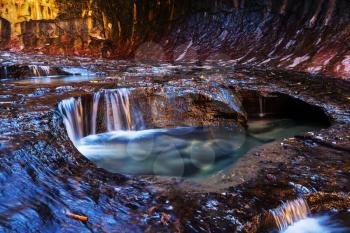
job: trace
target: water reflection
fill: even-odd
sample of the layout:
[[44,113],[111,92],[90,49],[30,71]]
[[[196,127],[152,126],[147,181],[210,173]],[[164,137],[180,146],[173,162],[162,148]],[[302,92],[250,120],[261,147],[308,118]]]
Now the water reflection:
[[232,131],[222,128],[202,127],[181,127],[169,129],[156,129],[136,131],[117,131],[85,137],[78,142],[77,147],[81,153],[101,167],[112,172],[121,172],[127,174],[144,174],[174,176],[195,176],[213,172],[218,169],[214,162],[224,161],[229,163],[235,160],[239,157],[234,150],[237,139],[234,144],[229,140],[240,136],[241,140],[240,144],[243,144],[245,139],[245,132],[236,130]]
[[260,119],[251,121],[247,131],[242,127],[182,127],[167,129],[153,129],[134,131],[127,131],[119,130],[96,135],[91,135],[83,138],[76,143],[78,150],[89,159],[94,162],[99,166],[111,172],[138,175],[160,175],[164,176],[205,177],[216,172],[224,170],[228,168],[251,149],[274,140],[292,136],[300,132],[316,130],[322,126],[306,122],[300,122],[290,119]]

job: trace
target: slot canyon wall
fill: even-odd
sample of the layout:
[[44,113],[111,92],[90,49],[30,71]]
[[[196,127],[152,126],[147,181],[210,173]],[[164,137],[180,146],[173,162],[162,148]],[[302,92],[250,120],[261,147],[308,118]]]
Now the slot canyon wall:
[[165,34],[170,29],[169,25],[177,13],[178,7],[182,5],[181,1],[169,0],[164,1],[158,0],[139,1],[119,0],[0,0],[0,22],[1,48],[13,51],[33,51],[50,54],[81,55],[112,57],[128,57],[142,41],[156,40],[156,35]]
[[15,51],[26,51],[51,54],[59,54],[89,56],[99,56],[115,58],[132,58],[156,60],[165,59],[176,61],[187,60],[221,60],[230,60],[235,64],[265,68],[285,69],[346,78],[350,78],[350,2],[345,0],[196,0],[52,0],[0,0],[0,48]]
[[[250,66],[265,68],[273,67],[279,69],[295,70],[315,74],[324,74],[346,78],[350,78],[350,51],[349,47],[350,25],[350,2],[346,0],[270,0],[250,1],[246,0],[222,1],[206,1],[194,1],[191,7],[192,11],[183,23],[176,25],[169,37],[172,46],[192,42],[193,53],[203,59],[207,57],[214,60],[218,58],[230,59],[239,64]],[[175,48],[170,46],[168,50]]]

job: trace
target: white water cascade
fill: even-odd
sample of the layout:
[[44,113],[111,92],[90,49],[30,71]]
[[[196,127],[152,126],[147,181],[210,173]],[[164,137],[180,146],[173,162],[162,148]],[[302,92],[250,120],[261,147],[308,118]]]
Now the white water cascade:
[[50,67],[48,66],[43,66],[31,65],[30,67],[32,70],[33,75],[36,76],[40,77],[43,76],[49,76],[50,72]]
[[121,92],[111,92],[105,93],[105,97],[107,113],[107,127],[108,131],[121,130],[123,127],[125,122],[127,124],[125,125],[127,129],[131,129],[130,103],[128,93],[124,91]]
[[92,111],[91,128],[91,134],[94,135],[96,134],[97,122],[97,113],[100,100],[101,94],[102,93],[98,92],[94,94],[93,99],[93,107]]
[[66,127],[69,138],[75,143],[76,142],[84,136],[83,133],[83,110],[81,98],[76,99],[72,98],[66,100],[64,100],[59,104],[58,108],[63,117],[63,121]]
[[343,224],[341,218],[330,215],[332,214],[324,213],[321,215],[310,215],[310,211],[309,207],[307,203],[304,199],[300,198],[293,201],[287,202],[278,208],[270,211],[273,217],[278,228],[280,233],[346,233],[350,232],[350,229]]
[[282,232],[289,226],[303,219],[306,219],[310,212],[309,206],[305,200],[301,198],[291,201],[285,203],[281,206],[276,209],[270,211],[272,215],[274,218],[276,224],[281,232]]
[[71,98],[63,101],[59,104],[58,108],[61,114],[69,136],[74,143],[76,143],[82,138],[89,135],[96,135],[98,128],[98,121],[105,120],[101,123],[106,126],[106,132],[117,131],[123,131],[140,130],[144,129],[144,123],[142,115],[138,107],[133,104],[129,96],[129,90],[124,88],[123,89],[113,90],[105,90],[94,94],[91,101],[87,103],[82,100],[82,98]]

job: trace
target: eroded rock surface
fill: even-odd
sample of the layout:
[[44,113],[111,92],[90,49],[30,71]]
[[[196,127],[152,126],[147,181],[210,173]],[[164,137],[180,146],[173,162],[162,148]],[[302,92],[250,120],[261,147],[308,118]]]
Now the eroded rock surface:
[[346,78],[350,77],[350,56],[347,42],[349,34],[349,13],[350,6],[348,0],[324,0],[320,1],[298,0],[230,1],[226,0],[204,1],[135,1],[109,0],[111,1],[93,0],[65,1],[61,0],[43,1],[39,0],[9,1],[3,0],[0,12],[0,24],[1,48],[16,51],[29,51],[38,53],[100,56],[118,58],[131,58],[139,61],[180,60],[230,60],[234,63],[246,66],[279,68],[300,71],[313,74],[326,74]]
[[[265,211],[276,208],[283,202],[304,196],[313,212],[336,210],[340,212],[349,210],[349,171],[350,167],[349,108],[349,82],[319,76],[315,78],[300,73],[243,69],[235,69],[228,63],[177,64],[163,63],[155,65],[149,64],[143,65],[126,62],[113,62],[100,59],[96,65],[96,60],[73,58],[64,62],[59,57],[27,56],[30,60],[38,62],[48,61],[47,66],[67,67],[79,61],[92,72],[104,71],[107,76],[93,78],[75,83],[58,81],[60,77],[45,82],[45,77],[15,80],[2,80],[0,90],[0,110],[1,194],[0,223],[5,231],[35,231],[40,232],[60,230],[86,232],[90,231],[179,232],[261,232],[271,230],[271,224],[264,216]],[[204,93],[208,86],[220,87],[230,91],[244,90],[248,92],[253,91],[266,95],[270,93],[284,93],[323,109],[332,121],[330,128],[271,143],[252,151],[236,164],[228,174],[214,176],[202,183],[179,179],[144,176],[129,176],[109,173],[97,167],[80,154],[69,139],[57,108],[58,101],[72,97],[85,96],[103,89],[110,89],[124,87],[158,89],[166,88],[187,89]],[[67,212],[89,216],[88,223],[81,223],[66,217]]]

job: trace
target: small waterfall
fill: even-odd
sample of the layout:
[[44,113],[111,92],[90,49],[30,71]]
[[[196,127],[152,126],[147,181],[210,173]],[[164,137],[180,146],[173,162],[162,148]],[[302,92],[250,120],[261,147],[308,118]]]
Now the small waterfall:
[[96,134],[97,124],[97,116],[98,108],[100,100],[100,96],[101,96],[100,92],[98,92],[94,94],[93,99],[93,107],[92,111],[91,128],[91,134],[94,135]]
[[84,136],[83,133],[84,133],[83,126],[83,107],[81,98],[76,99],[72,98],[69,99],[65,100],[64,100],[58,105],[59,110],[63,117],[64,123],[66,127],[68,135],[70,138],[74,143],[76,142]]
[[285,203],[281,206],[276,209],[270,211],[272,215],[274,218],[276,224],[280,230],[281,231],[285,229],[290,225],[298,221],[306,218],[310,212],[307,202],[304,199],[300,198],[293,201],[290,201]]
[[38,67],[35,65],[30,66],[31,70],[32,68],[32,74],[33,72],[34,76],[40,76],[40,73]]
[[259,106],[260,108],[259,117],[263,118],[265,116],[264,107],[265,100],[264,99],[262,96],[259,96]]
[[107,127],[108,131],[123,130],[123,129],[130,130],[132,129],[131,121],[130,102],[129,95],[129,91],[126,89],[121,89],[117,92],[113,91],[106,91],[105,94],[105,99],[107,111]]
[[144,129],[144,123],[142,114],[136,105],[131,102],[129,90],[124,88],[125,89],[111,90],[105,90],[94,94],[91,101],[82,101],[82,98],[63,100],[59,105],[59,110],[64,119],[64,123],[67,129],[69,136],[74,143],[78,142],[82,138],[89,135],[93,135],[97,133],[99,118],[106,121],[101,123],[106,127],[106,132],[124,130],[139,130]]
[[43,66],[31,65],[30,67],[34,76],[39,76],[37,77],[45,76],[49,76],[50,72],[50,67],[48,66]]

